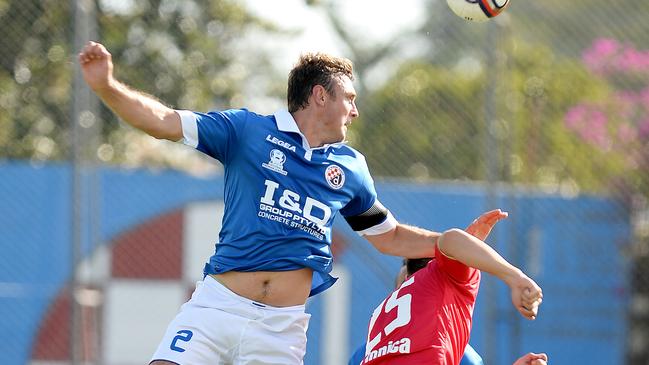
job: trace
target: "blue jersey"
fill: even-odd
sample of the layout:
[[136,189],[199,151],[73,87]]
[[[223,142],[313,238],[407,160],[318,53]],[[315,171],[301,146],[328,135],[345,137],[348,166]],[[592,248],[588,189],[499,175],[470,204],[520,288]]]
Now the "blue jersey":
[[224,194],[225,206],[222,226],[215,252],[205,267],[205,274],[216,274],[232,271],[287,271],[308,267],[315,271],[310,295],[316,294],[331,286],[336,281],[329,274],[332,268],[331,229],[336,213],[340,211],[354,230],[362,234],[377,234],[386,232],[395,226],[395,220],[379,202],[365,159],[359,152],[341,142],[311,149],[291,115],[286,110],[267,117],[242,109],[205,113],[178,111],[182,121],[183,142],[220,161],[224,166]]

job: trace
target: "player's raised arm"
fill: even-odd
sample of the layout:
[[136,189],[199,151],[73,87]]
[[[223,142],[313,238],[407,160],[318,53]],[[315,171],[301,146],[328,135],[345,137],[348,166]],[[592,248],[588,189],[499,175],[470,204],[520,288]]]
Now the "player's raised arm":
[[464,231],[457,229],[452,229],[443,233],[438,240],[439,249],[442,253],[451,258],[459,261],[466,265],[491,274],[505,282],[511,289],[512,302],[516,309],[526,318],[535,319],[538,311],[538,307],[542,301],[542,292],[539,286],[519,269],[511,264],[486,243]]
[[[435,246],[440,233],[400,223],[395,223],[395,227],[385,233],[374,235],[365,235],[364,237],[374,245],[381,253],[409,258],[435,257]],[[477,237],[482,240],[486,239],[494,225],[500,220],[508,216],[507,214],[498,209],[484,213],[467,228],[468,233]]]
[[114,78],[112,56],[102,44],[91,41],[87,43],[79,54],[78,58],[85,81],[88,85],[108,107],[122,119],[134,127],[156,138],[176,141],[183,138],[180,117],[173,109],[166,106],[153,97],[132,89]]

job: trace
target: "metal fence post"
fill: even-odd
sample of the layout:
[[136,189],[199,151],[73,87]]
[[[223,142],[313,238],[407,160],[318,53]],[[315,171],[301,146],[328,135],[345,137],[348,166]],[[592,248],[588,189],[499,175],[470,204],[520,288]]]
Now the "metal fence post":
[[[81,345],[83,340],[82,308],[78,296],[81,285],[76,271],[81,260],[85,239],[95,237],[93,226],[95,224],[92,212],[97,204],[90,204],[93,198],[91,186],[94,174],[94,156],[91,150],[96,149],[99,127],[99,120],[97,112],[97,100],[85,86],[78,62],[74,62],[74,69],[71,128],[71,175],[72,218],[71,225],[72,238],[71,247],[70,290],[71,299],[70,354],[71,364],[76,365],[87,361],[85,352]],[[74,23],[73,42],[75,51],[80,50],[87,41],[96,38],[97,32],[95,3],[90,0],[73,0]]]

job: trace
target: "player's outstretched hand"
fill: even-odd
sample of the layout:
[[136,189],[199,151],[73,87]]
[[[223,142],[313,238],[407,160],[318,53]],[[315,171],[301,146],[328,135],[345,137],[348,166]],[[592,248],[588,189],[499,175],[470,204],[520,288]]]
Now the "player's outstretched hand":
[[515,365],[547,365],[548,358],[546,354],[544,353],[537,354],[533,353],[528,353],[517,360],[512,364]]
[[497,222],[507,217],[509,213],[504,212],[499,209],[495,209],[482,214],[481,216],[476,219],[467,227],[465,231],[470,234],[483,241],[486,239]]
[[78,59],[82,72],[84,78],[88,85],[95,91],[99,91],[109,86],[113,76],[113,69],[112,56],[102,44],[95,42],[89,40],[78,55]]
[[511,289],[511,297],[513,305],[523,317],[532,320],[536,319],[538,313],[538,309],[542,302],[543,296],[541,288],[531,279],[521,272],[514,277],[506,279],[505,281]]

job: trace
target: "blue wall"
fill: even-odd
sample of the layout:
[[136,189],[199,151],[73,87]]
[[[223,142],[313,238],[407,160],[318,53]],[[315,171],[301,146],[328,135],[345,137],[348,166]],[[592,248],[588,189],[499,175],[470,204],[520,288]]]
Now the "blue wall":
[[[391,209],[399,220],[439,231],[454,227],[463,228],[482,212],[497,207],[510,212],[509,218],[498,225],[488,240],[502,255],[534,278],[544,290],[544,300],[538,319],[533,322],[523,319],[512,307],[508,287],[488,275],[484,275],[474,315],[474,325],[470,342],[489,364],[510,364],[525,352],[547,352],[555,364],[624,364],[629,286],[629,264],[622,253],[630,238],[629,217],[617,203],[605,198],[588,196],[564,198],[532,191],[502,188],[495,192],[494,206],[486,206],[487,192],[480,185],[420,185],[405,183],[383,183],[378,186],[382,202]],[[340,260],[355,270],[354,277],[361,276],[363,280],[354,280],[354,293],[351,335],[357,346],[365,340],[368,315],[393,287],[394,274],[382,280],[373,275],[371,260],[391,268],[388,272],[397,273],[399,260],[379,255],[369,249],[360,254],[350,253]],[[369,246],[359,240],[358,247]],[[375,288],[383,287],[383,293]]]
[[[532,275],[543,288],[545,297],[538,320],[534,322],[525,321],[512,311],[507,289],[486,274],[478,300],[471,342],[480,353],[495,355],[495,364],[509,364],[522,353],[529,351],[544,351],[550,354],[553,363],[623,363],[629,288],[628,265],[621,252],[630,239],[629,216],[614,202],[602,197],[582,196],[570,199],[528,191],[503,188],[495,192],[495,206],[486,206],[487,192],[479,185],[440,184],[426,185],[395,181],[383,181],[376,184],[382,201],[400,221],[436,230],[465,226],[483,211],[497,207],[510,211],[510,218],[498,226],[489,239],[504,256]],[[4,255],[0,268],[0,349],[4,364],[14,365],[25,364],[30,355],[31,345],[45,310],[53,298],[69,279],[71,256],[71,171],[68,165],[49,165],[36,168],[24,163],[6,163],[0,166],[1,185],[0,194],[0,247]],[[93,240],[85,232],[82,251],[89,254],[98,242],[109,242],[112,237],[153,217],[195,201],[222,199],[222,183],[220,177],[196,178],[178,172],[102,169],[95,175],[84,178],[85,186],[94,186],[101,197],[96,203],[89,200],[90,191],[85,191],[85,204],[100,204],[99,239]],[[363,343],[369,314],[391,289],[400,259],[381,255],[349,229],[341,218],[337,218],[336,228],[349,244],[338,262],[344,264],[352,275],[352,288],[349,351]],[[320,338],[322,303],[317,297],[309,303],[308,310],[314,314],[310,325],[308,351],[304,364],[317,364],[320,357]]]

